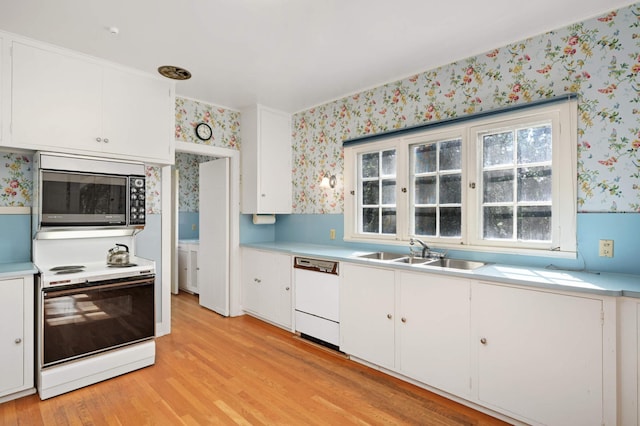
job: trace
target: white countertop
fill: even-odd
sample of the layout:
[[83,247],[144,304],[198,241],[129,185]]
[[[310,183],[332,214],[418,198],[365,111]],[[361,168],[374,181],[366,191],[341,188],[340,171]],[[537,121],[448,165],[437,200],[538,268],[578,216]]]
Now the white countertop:
[[293,255],[310,256],[331,260],[346,261],[361,264],[399,269],[417,272],[426,272],[453,276],[466,277],[482,280],[563,291],[573,291],[618,297],[622,296],[640,298],[640,275],[635,275],[552,269],[491,263],[477,269],[469,271],[428,266],[412,265],[358,258],[362,254],[371,253],[371,251],[356,250],[345,247],[328,246],[291,242],[267,242],[261,243],[241,244],[245,247],[289,253]]

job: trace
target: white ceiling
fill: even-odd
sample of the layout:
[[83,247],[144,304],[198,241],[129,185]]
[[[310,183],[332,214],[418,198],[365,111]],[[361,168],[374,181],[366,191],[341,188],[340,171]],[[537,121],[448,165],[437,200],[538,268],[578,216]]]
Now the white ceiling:
[[[194,76],[189,80],[177,83],[177,94],[234,109],[258,102],[285,111],[294,112],[481,53],[634,3],[626,0],[332,0],[0,0],[0,29],[48,42],[153,73],[161,65],[176,65],[189,69]],[[114,36],[107,29],[113,26],[120,28],[119,35]]]

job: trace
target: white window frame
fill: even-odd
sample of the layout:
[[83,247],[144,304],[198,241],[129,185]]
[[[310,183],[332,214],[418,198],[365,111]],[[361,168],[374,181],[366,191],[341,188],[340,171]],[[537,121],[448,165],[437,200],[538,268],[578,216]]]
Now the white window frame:
[[[344,215],[345,241],[405,245],[413,235],[408,231],[412,221],[410,217],[411,186],[410,177],[410,145],[458,137],[462,137],[462,238],[421,238],[438,249],[470,250],[555,257],[575,258],[577,249],[576,236],[577,192],[577,99],[516,110],[431,128],[407,135],[398,134],[381,140],[348,146],[344,148],[345,170],[345,211]],[[552,229],[550,242],[535,242],[504,240],[487,240],[482,238],[482,217],[480,213],[482,198],[481,168],[478,147],[478,132],[512,127],[518,124],[534,125],[543,121],[552,122]],[[363,234],[358,232],[358,154],[396,148],[397,170],[396,197],[396,235]]]

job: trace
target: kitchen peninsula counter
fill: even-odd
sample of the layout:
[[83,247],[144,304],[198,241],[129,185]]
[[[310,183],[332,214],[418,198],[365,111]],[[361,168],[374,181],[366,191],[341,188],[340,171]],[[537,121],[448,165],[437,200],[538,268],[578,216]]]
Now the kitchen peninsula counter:
[[32,275],[38,273],[38,270],[33,263],[29,262],[11,262],[9,263],[0,263],[0,279],[29,275]]

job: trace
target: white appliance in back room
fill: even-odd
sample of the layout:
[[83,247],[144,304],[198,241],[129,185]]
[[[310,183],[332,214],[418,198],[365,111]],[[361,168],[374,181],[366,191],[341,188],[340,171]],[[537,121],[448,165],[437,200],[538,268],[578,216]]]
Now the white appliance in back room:
[[145,224],[145,177],[142,163],[38,152],[34,157],[33,260],[40,272],[37,277],[36,316],[37,349],[36,356],[37,389],[42,400],[153,364],[155,360],[155,265],[153,261],[135,256],[135,234],[143,229]]

